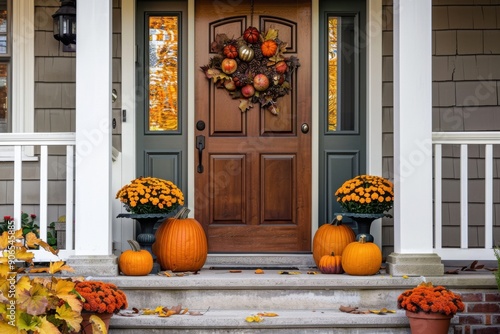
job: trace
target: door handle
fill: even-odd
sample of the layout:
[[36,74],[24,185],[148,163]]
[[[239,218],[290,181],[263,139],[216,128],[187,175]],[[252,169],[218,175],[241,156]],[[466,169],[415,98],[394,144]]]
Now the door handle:
[[203,150],[205,147],[205,136],[201,135],[197,135],[199,136],[196,136],[196,147],[198,150],[198,154],[199,162],[197,168],[197,172],[199,173],[203,173],[204,169],[204,168],[202,164],[202,154]]

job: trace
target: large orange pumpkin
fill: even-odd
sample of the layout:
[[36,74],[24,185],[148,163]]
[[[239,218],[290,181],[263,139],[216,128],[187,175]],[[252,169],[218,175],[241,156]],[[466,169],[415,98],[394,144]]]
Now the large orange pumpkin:
[[163,270],[170,270],[175,272],[186,271],[197,271],[202,268],[206,260],[208,251],[207,240],[204,230],[200,223],[193,218],[187,218],[190,209],[184,208],[174,217],[168,219],[160,225],[156,232],[156,240],[152,247],[153,251],[157,257],[157,261]]
[[340,256],[342,255],[345,247],[352,242],[355,241],[355,233],[349,226],[341,224],[342,216],[338,215],[331,224],[323,224],[316,232],[313,239],[313,257],[316,264],[318,266],[322,256],[331,254],[332,252]]
[[376,274],[380,269],[382,261],[382,254],[380,248],[375,244],[371,242],[366,242],[366,235],[359,235],[359,241],[350,243],[344,250],[342,257],[342,266],[345,272],[350,275],[356,275],[360,276]]
[[124,275],[133,276],[143,276],[149,274],[153,268],[153,258],[151,254],[146,250],[141,250],[139,245],[137,241],[133,240],[127,240],[132,249],[124,251],[120,256],[118,262],[120,270]]

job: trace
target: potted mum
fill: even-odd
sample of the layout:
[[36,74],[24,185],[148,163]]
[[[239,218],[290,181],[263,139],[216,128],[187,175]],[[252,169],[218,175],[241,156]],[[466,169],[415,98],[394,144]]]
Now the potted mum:
[[174,211],[184,204],[184,197],[182,192],[173,182],[158,178],[152,177],[140,177],[133,180],[128,184],[124,186],[117,192],[116,197],[123,203],[125,208],[128,213],[122,213],[117,216],[119,219],[123,217],[136,219],[139,223],[141,227],[141,232],[136,238],[142,249],[147,249],[152,255],[151,246],[155,242],[154,225],[160,220],[167,218]]
[[376,219],[386,216],[390,216],[387,212],[392,208],[394,200],[393,184],[388,180],[380,176],[368,175],[360,175],[348,180],[341,185],[335,193],[337,200],[343,211],[340,215],[348,217],[355,221],[358,226],[358,235],[362,234],[366,235],[366,241],[373,242],[373,237],[370,233],[370,227],[372,222]]
[[80,296],[83,302],[82,317],[83,319],[81,325],[82,332],[90,334],[92,333],[91,318],[94,315],[100,318],[107,330],[109,327],[109,322],[114,313],[118,312],[122,309],[126,309],[128,305],[126,295],[113,284],[99,281],[76,281],[75,290]]
[[464,305],[460,296],[442,286],[434,286],[430,283],[424,282],[412,289],[407,290],[400,295],[397,300],[398,308],[406,310],[406,314],[409,319],[412,334],[425,334],[429,333],[438,334],[443,334],[448,333],[451,318],[458,312],[464,311]]

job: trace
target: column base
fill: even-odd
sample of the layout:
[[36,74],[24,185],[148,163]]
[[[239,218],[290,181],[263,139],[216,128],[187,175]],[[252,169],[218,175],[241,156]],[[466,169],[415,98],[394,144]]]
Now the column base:
[[76,271],[72,274],[79,276],[116,276],[119,274],[118,269],[117,257],[114,255],[109,255],[107,256],[72,256],[67,260],[67,264],[72,267]]
[[441,261],[441,258],[436,254],[405,254],[391,253],[387,258],[386,265],[387,263],[387,273],[393,276],[401,276],[405,275],[412,276],[440,276],[444,275],[444,266]]

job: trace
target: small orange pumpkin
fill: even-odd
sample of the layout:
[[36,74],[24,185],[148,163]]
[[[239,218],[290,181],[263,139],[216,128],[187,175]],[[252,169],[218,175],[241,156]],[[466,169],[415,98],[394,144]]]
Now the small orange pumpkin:
[[326,255],[322,256],[319,263],[318,268],[323,274],[342,274],[345,272],[344,271],[342,267],[342,257],[339,255],[335,255],[333,251],[330,255]]
[[322,256],[331,254],[333,252],[337,255],[341,256],[346,246],[355,240],[355,234],[351,227],[341,224],[342,216],[338,215],[332,222],[331,224],[323,224],[316,232],[313,239],[313,257],[317,267]]
[[152,247],[158,262],[163,270],[170,270],[175,272],[186,271],[197,271],[201,269],[206,261],[208,250],[207,239],[203,228],[199,222],[193,218],[187,218],[190,209],[183,207],[174,218],[169,218],[160,225],[155,234],[156,240]]
[[244,31],[243,36],[243,38],[246,42],[251,43],[257,43],[258,39],[259,41],[260,34],[259,30],[257,28],[253,27],[249,27]]
[[133,276],[143,276],[149,274],[153,268],[153,258],[151,254],[146,250],[141,250],[139,245],[137,241],[133,240],[127,240],[132,249],[124,251],[120,256],[118,261],[119,267],[121,271],[124,275]]
[[267,57],[271,57],[276,53],[277,49],[277,43],[273,40],[267,40],[261,44],[261,49],[263,56]]
[[366,275],[373,275],[379,272],[382,261],[382,254],[380,248],[375,244],[371,242],[366,242],[366,235],[362,234],[359,237],[359,241],[350,243],[344,250],[342,257],[342,266],[345,272],[351,275],[363,276]]

